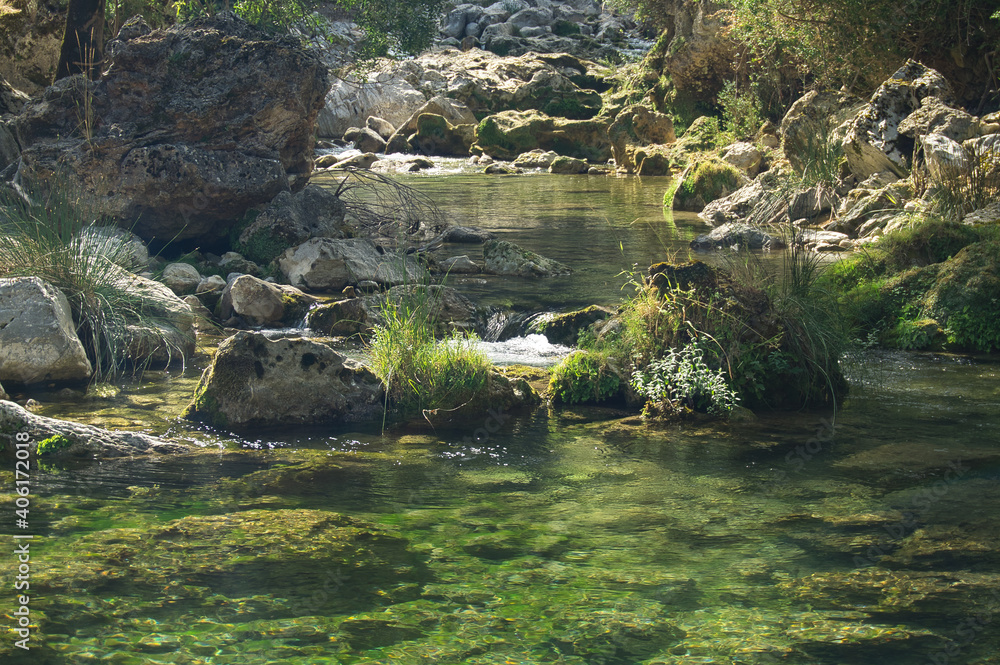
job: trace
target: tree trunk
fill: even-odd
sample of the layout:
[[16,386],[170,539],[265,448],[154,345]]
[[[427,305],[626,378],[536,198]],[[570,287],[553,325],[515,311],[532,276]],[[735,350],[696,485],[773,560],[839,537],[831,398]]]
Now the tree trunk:
[[101,73],[103,61],[103,34],[105,19],[105,0],[70,0],[68,9],[65,33],[55,79],[57,80],[71,75],[83,73],[92,79],[97,79]]

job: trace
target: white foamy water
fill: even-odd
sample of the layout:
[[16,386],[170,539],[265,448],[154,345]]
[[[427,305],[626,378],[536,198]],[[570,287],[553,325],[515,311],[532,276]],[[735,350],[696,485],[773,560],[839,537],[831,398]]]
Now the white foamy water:
[[476,342],[475,346],[483,350],[487,356],[494,364],[501,365],[521,364],[540,367],[552,366],[574,350],[570,347],[550,343],[544,335],[538,334],[532,334],[524,337],[517,337],[501,342]]

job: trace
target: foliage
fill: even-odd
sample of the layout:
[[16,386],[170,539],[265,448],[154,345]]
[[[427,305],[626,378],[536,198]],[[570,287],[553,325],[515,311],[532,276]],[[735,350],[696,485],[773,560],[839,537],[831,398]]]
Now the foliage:
[[717,99],[722,111],[723,130],[729,135],[727,143],[739,140],[750,139],[758,132],[764,120],[762,106],[758,90],[759,86],[755,82],[741,88],[737,86],[736,82],[731,80],[724,83],[722,89],[718,94]]
[[708,368],[703,359],[703,351],[693,344],[687,344],[678,350],[670,349],[665,356],[652,362],[643,370],[636,370],[632,376],[632,383],[637,392],[653,402],[667,404],[671,411],[684,407],[695,411],[722,414],[732,410],[739,398],[727,383],[721,370]]
[[473,399],[486,388],[491,375],[492,365],[483,353],[473,346],[474,337],[458,333],[443,341],[437,341],[434,332],[436,323],[429,314],[427,290],[415,289],[412,296],[396,301],[385,299],[381,305],[381,324],[376,327],[368,350],[372,369],[385,386],[387,396],[401,416],[411,416],[426,410],[454,410]]
[[362,57],[376,57],[394,54],[415,55],[429,46],[437,32],[438,22],[445,0],[339,0],[338,4],[350,12],[355,20],[366,33],[367,39],[361,50]]
[[554,401],[569,404],[605,401],[618,395],[621,390],[621,380],[613,368],[609,354],[587,351],[580,351],[570,355],[553,368],[549,386],[549,391]]
[[137,330],[154,337],[150,346],[176,351],[171,341],[176,331],[168,323],[153,315],[154,305],[133,287],[130,270],[135,268],[130,235],[108,226],[92,214],[80,196],[54,186],[47,195],[30,193],[27,198],[9,197],[0,203],[0,277],[37,276],[61,290],[69,301],[80,338],[95,369],[95,380],[120,374],[127,367],[129,352],[134,352]]
[[[673,209],[699,211],[708,203],[731,193],[739,188],[744,178],[740,170],[721,159],[711,156],[699,159],[686,173],[673,195],[671,203]],[[666,205],[666,195],[664,199]]]
[[959,48],[961,53],[971,54],[985,46],[992,47],[997,35],[996,27],[987,19],[1000,5],[997,0],[833,0],[826,2],[803,0],[729,0],[733,10],[732,36],[750,52],[752,66],[772,80],[779,80],[783,67],[797,66],[801,77],[833,88],[845,84],[866,94],[889,76],[908,57],[929,62],[954,60],[948,48]]
[[845,318],[858,338],[872,338],[889,347],[908,349],[947,348],[985,351],[1000,348],[1000,304],[995,295],[1000,287],[1000,230],[998,226],[973,227],[937,218],[920,219],[913,227],[889,235],[855,255],[835,264],[824,279],[837,294]]

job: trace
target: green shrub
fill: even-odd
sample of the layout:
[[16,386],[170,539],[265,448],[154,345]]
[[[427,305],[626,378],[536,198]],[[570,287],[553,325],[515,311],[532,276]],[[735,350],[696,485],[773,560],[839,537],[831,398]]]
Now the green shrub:
[[764,117],[757,84],[753,83],[742,88],[738,87],[735,81],[726,81],[718,95],[718,103],[722,110],[723,126],[724,130],[732,139],[737,140],[749,139],[755,136],[763,123]]
[[632,383],[637,392],[652,402],[664,405],[670,411],[686,408],[694,411],[721,414],[730,412],[739,400],[735,392],[730,388],[721,370],[709,368],[704,362],[702,350],[689,343],[678,350],[670,349],[664,357],[650,363],[645,369],[635,371],[632,376]]
[[554,402],[570,404],[603,402],[621,394],[622,381],[612,367],[610,357],[606,354],[588,351],[579,351],[570,355],[553,368],[549,386],[549,391]]

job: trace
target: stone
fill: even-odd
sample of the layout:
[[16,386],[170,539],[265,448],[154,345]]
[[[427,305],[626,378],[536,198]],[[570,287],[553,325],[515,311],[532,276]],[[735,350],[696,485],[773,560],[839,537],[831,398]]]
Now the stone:
[[372,165],[381,159],[374,153],[360,153],[351,155],[343,158],[333,164],[329,169],[358,169],[365,170],[370,169]]
[[186,263],[170,263],[163,270],[161,281],[176,294],[180,296],[191,294],[195,292],[202,279],[201,275],[195,267]]
[[452,257],[439,262],[439,267],[447,274],[475,274],[481,271],[480,267],[466,255],[461,255]]
[[522,31],[526,28],[548,26],[553,22],[553,13],[551,9],[539,6],[540,7],[528,7],[512,15],[506,22],[516,30]]
[[395,132],[395,127],[388,121],[380,117],[374,116],[369,116],[366,120],[366,127],[376,132],[383,140],[387,141]]
[[689,244],[695,249],[709,249],[728,248],[737,246],[741,249],[780,249],[785,247],[784,241],[780,238],[764,231],[746,224],[731,222],[715,228],[708,234],[699,236]]
[[381,416],[384,393],[381,382],[369,369],[317,341],[300,338],[289,338],[272,341],[260,333],[240,332],[222,342],[200,381],[185,417],[219,426],[243,430],[272,426],[294,426],[373,421]]
[[365,301],[355,296],[344,300],[326,304],[310,309],[306,316],[306,327],[314,332],[327,336],[349,336],[359,334],[366,334],[371,331],[372,323],[369,317],[369,311]]
[[129,339],[127,345],[127,355],[135,363],[149,362],[159,365],[167,365],[177,361],[182,362],[194,354],[196,342],[196,332],[194,328],[194,318],[190,307],[167,287],[159,282],[121,270],[117,279],[119,286],[143,300],[143,314],[150,318],[141,325],[133,323],[128,325]]
[[13,133],[8,127],[8,123],[4,120],[0,120],[0,171],[17,161],[20,157],[20,147]]
[[375,131],[366,127],[362,128],[356,127],[351,127],[343,134],[343,140],[349,143],[353,143],[355,148],[363,152],[370,153],[385,153],[387,140],[384,139]]
[[469,154],[469,150],[475,139],[475,124],[468,124],[452,125],[444,116],[427,113],[422,113],[417,120],[417,128],[415,133],[409,137],[408,142],[415,149],[424,154],[447,156],[458,156],[463,157]]
[[782,152],[797,173],[803,173],[806,167],[818,150],[822,150],[825,142],[832,141],[837,145],[841,145],[846,129],[845,123],[850,123],[865,106],[865,101],[842,92],[813,90],[807,93],[794,102],[781,121],[780,130]]
[[762,154],[752,143],[746,142],[737,142],[729,147],[723,155],[721,159],[744,172],[748,177],[753,178],[759,173],[763,158]]
[[671,209],[701,213],[710,202],[730,196],[745,183],[746,179],[737,168],[729,163],[714,157],[698,159],[687,167],[678,177],[681,181],[675,190]]
[[370,281],[382,286],[393,286],[408,283],[422,283],[427,272],[418,265],[413,257],[388,252],[366,239],[342,239],[315,238],[287,250],[278,259],[278,266],[291,285],[319,291],[336,292],[349,285],[360,286],[361,282]]
[[448,226],[432,244],[440,242],[467,244],[479,244],[495,238],[496,234],[490,231],[474,227],[460,226]]
[[569,312],[547,315],[533,321],[529,328],[529,332],[537,332],[545,336],[551,344],[560,344],[570,346],[576,346],[580,333],[599,322],[606,320],[615,313],[607,307],[593,305],[586,308]]
[[30,384],[48,381],[84,381],[89,379],[94,371],[76,331],[69,303],[64,294],[52,285],[37,277],[0,278],[0,381],[22,384]]
[[390,146],[394,144],[398,137],[409,141],[411,136],[419,131],[420,117],[427,114],[439,116],[452,126],[471,125],[477,124],[476,117],[466,104],[443,95],[437,95],[423,104],[400,124],[389,141]]
[[298,193],[283,192],[273,199],[239,235],[236,247],[250,260],[265,265],[269,263],[290,247],[296,246],[314,237],[341,238],[345,236],[345,221],[346,208],[343,202],[327,188],[310,184]]
[[[676,141],[672,120],[669,115],[658,113],[640,105],[632,105],[620,111],[607,131],[611,144],[611,152],[617,166],[629,173],[636,173],[640,171],[643,157],[638,156],[639,151],[650,146],[663,146]],[[662,173],[649,173],[649,175],[667,175],[666,171]]]
[[1000,201],[999,201],[977,210],[969,213],[963,217],[962,222],[969,225],[979,225],[994,224],[1000,221]]
[[932,133],[918,137],[923,148],[925,163],[933,183],[941,183],[949,179],[949,174],[954,174],[965,166],[968,160],[968,155],[960,143],[949,137],[942,134]]
[[403,163],[407,172],[418,172],[424,170],[430,169],[435,167],[434,162],[429,159],[422,157],[418,157],[416,158],[410,159]]
[[897,130],[899,134],[918,140],[928,135],[933,134],[941,135],[959,143],[978,136],[979,123],[975,117],[959,109],[951,108],[940,99],[934,96],[928,96],[921,100],[920,107],[907,116],[899,125]]
[[559,156],[555,151],[544,151],[540,149],[535,149],[531,151],[522,153],[515,158],[512,163],[513,167],[527,169],[532,168],[547,169]]
[[[228,284],[222,293],[219,316],[224,322],[234,315],[241,316],[249,325],[260,326],[280,323],[286,316],[285,291],[279,286],[249,275],[242,275]],[[302,298],[307,298],[300,291]],[[294,287],[283,287],[289,289]]]
[[9,115],[17,115],[21,113],[25,104],[30,100],[29,95],[13,86],[0,73],[0,116]]
[[214,308],[221,297],[222,293],[227,285],[227,281],[218,275],[210,275],[203,278],[199,283],[194,294],[204,305],[210,309]]
[[[60,172],[60,179],[90,195],[101,211],[147,240],[222,240],[245,211],[289,189],[289,178],[311,172],[315,121],[329,83],[328,70],[321,60],[290,38],[271,38],[231,14],[223,13],[154,32],[134,18],[107,47],[105,76],[92,84],[79,77],[62,78],[29,104],[15,122],[23,153],[18,178],[37,187]],[[80,137],[78,114],[84,102],[92,108],[95,121],[89,137]]]
[[537,149],[596,162],[606,162],[611,156],[611,146],[607,131],[608,126],[606,120],[573,120],[551,117],[536,111],[507,111],[488,116],[479,123],[476,132],[476,143],[471,150],[485,153],[496,159],[512,159],[525,152]]
[[196,332],[208,332],[216,329],[212,312],[197,295],[187,295],[182,300],[190,307],[193,317],[193,325]]
[[51,437],[65,437],[67,445],[44,456],[94,459],[123,458],[139,455],[172,455],[190,452],[191,446],[139,432],[123,431],[111,431],[97,427],[50,418],[34,414],[12,402],[2,401],[0,407],[0,451],[14,451],[14,434],[18,432],[30,432],[32,436],[32,446],[37,452],[37,443]]
[[849,126],[844,141],[844,152],[851,172],[859,180],[863,180],[872,174],[882,171],[889,171],[902,178],[907,176],[912,161],[912,139],[900,140],[899,124],[921,106],[923,99],[933,96],[946,103],[952,100],[954,96],[948,83],[940,73],[910,59],[875,91],[866,107],[859,112]]
[[698,216],[713,226],[719,226],[732,222],[753,222],[754,225],[763,226],[783,221],[787,214],[787,204],[784,197],[768,189],[759,178],[727,196],[708,203]]
[[585,160],[564,156],[559,156],[551,163],[548,169],[549,173],[566,174],[581,174],[588,172],[589,166]]
[[500,240],[488,240],[483,247],[483,254],[485,265],[485,272],[502,275],[507,275],[527,277],[544,277],[569,274],[573,271],[567,266],[556,261],[549,259],[529,250],[525,250],[512,242]]

